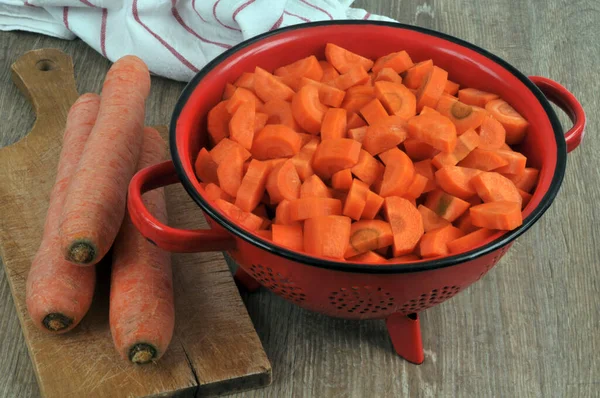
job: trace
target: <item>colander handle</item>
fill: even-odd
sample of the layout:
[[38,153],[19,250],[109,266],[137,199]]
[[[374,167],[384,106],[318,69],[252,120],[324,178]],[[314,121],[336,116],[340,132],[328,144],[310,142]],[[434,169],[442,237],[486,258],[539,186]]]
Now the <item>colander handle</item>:
[[161,163],[145,168],[136,173],[129,184],[127,204],[129,213],[133,223],[143,236],[162,249],[172,252],[188,253],[193,252],[223,251],[235,248],[235,241],[232,235],[226,232],[208,229],[204,230],[186,230],[170,227],[162,223],[151,214],[143,203],[142,194],[148,191],[180,182],[172,160]]
[[567,152],[570,152],[579,146],[585,134],[586,116],[583,107],[574,95],[563,86],[552,80],[544,77],[536,76],[530,76],[529,78],[542,92],[546,96],[548,100],[560,107],[569,117],[573,123],[573,127],[565,133],[565,138],[567,146]]

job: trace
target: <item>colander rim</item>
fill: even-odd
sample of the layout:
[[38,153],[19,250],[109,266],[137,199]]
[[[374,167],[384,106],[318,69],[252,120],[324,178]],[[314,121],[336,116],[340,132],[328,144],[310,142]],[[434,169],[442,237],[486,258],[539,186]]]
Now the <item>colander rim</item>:
[[[227,50],[207,64],[189,81],[180,94],[173,111],[169,127],[170,152],[178,176],[184,188],[193,200],[201,207],[204,212],[229,232],[249,243],[272,254],[306,265],[335,271],[371,274],[392,274],[422,272],[459,265],[487,255],[511,243],[535,224],[548,209],[554,200],[560,189],[566,169],[566,143],[563,130],[559,120],[548,100],[536,85],[526,76],[516,68],[501,58],[486,50],[469,42],[450,35],[429,29],[395,22],[356,20],[336,20],[305,23],[277,29],[246,40]],[[521,226],[504,234],[495,240],[483,246],[467,252],[435,259],[415,262],[380,265],[375,266],[363,263],[341,262],[315,257],[276,246],[261,237],[250,234],[223,216],[210,205],[195,188],[184,170],[181,158],[177,149],[176,133],[177,121],[190,96],[203,78],[211,71],[236,52],[267,38],[286,32],[324,26],[336,25],[369,25],[405,29],[444,39],[481,54],[505,69],[519,79],[535,96],[542,106],[547,115],[553,130],[557,149],[556,168],[549,187],[537,207],[523,221]]]

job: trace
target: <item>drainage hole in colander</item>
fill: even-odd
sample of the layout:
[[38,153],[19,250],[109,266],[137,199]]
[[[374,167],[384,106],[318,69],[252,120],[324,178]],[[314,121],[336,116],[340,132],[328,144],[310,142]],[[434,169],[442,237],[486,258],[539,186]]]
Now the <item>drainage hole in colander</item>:
[[299,296],[303,298],[306,296],[304,293],[300,293]]
[[337,299],[339,302],[343,302],[345,300],[343,298],[339,298]]

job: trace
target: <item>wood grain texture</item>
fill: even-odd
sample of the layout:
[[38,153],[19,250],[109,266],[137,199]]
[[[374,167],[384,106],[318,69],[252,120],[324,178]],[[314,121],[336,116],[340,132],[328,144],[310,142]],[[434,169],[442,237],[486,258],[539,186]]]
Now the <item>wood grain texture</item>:
[[[496,267],[480,281],[449,301],[422,313],[423,343],[426,350],[425,364],[419,366],[411,365],[394,355],[383,321],[358,322],[333,319],[302,310],[264,290],[243,297],[273,367],[274,382],[270,387],[236,396],[243,397],[362,397],[368,395],[387,397],[598,397],[600,388],[600,363],[596,358],[600,348],[600,227],[600,161],[597,155],[600,148],[595,132],[600,130],[600,94],[597,71],[600,60],[600,4],[595,0],[577,1],[555,0],[542,1],[494,0],[359,0],[353,5],[409,23],[436,29],[472,42],[502,57],[525,73],[546,76],[560,82],[576,94],[586,110],[588,118],[588,134],[579,148],[569,155],[566,175],[560,193],[552,206],[535,226],[519,239]],[[0,396],[38,397],[38,392],[6,283],[0,283],[0,332],[0,370]],[[90,66],[82,74],[81,84],[90,89],[97,89],[98,76],[106,70],[107,63],[79,42],[63,42],[23,33],[0,33],[0,54],[11,59],[36,45],[63,47],[78,61]],[[5,145],[21,136],[32,124],[28,106],[17,94],[5,75],[8,59],[0,70],[0,115],[8,115],[0,129],[0,140]],[[155,78],[150,108],[154,124],[167,121],[181,85]],[[568,119],[560,114],[565,127],[569,125]]]
[[[27,52],[13,64],[13,81],[28,98],[36,112],[36,121],[30,133],[13,145],[0,149],[0,169],[6,173],[0,183],[0,252],[5,261],[5,274],[10,285],[23,332],[36,373],[40,393],[48,397],[81,396],[93,397],[120,396],[194,396],[199,393],[216,394],[259,387],[271,383],[270,365],[222,255],[218,253],[173,255],[173,266],[176,312],[175,334],[167,352],[155,365],[137,366],[121,360],[113,346],[108,323],[108,308],[110,265],[106,260],[98,266],[98,281],[94,304],[82,322],[73,332],[58,337],[39,332],[28,316],[25,304],[25,284],[30,263],[39,245],[50,191],[54,180],[67,112],[77,97],[72,60],[68,55],[55,49],[42,49]],[[201,213],[181,186],[167,187],[167,203],[172,225],[182,228],[208,228]],[[159,129],[166,140],[168,134],[165,126]]]

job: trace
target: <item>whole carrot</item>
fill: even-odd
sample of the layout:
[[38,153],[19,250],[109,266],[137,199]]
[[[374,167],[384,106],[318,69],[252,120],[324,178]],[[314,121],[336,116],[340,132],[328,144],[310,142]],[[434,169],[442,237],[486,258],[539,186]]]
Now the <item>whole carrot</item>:
[[117,61],[109,70],[105,78],[97,121],[87,142],[79,165],[69,185],[64,205],[60,227],[61,245],[65,258],[72,263],[83,265],[94,265],[107,253],[117,234],[125,212],[127,187],[136,167],[143,138],[144,114],[145,101],[150,89],[150,80],[147,66],[136,56],[125,56]]
[[[165,352],[172,337],[174,325],[174,311],[172,277],[170,254],[149,243],[137,230],[126,215],[114,245],[111,281],[109,320],[115,348],[123,358],[137,364],[142,364],[159,359]],[[163,160],[166,151],[165,144],[156,130],[147,127],[144,132],[144,142],[138,170]],[[165,224],[167,219],[164,190],[158,189],[145,194],[144,201],[149,211]]]
[[80,97],[70,109],[63,138],[63,146],[61,151],[55,183],[50,195],[50,199],[41,243],[32,263],[27,279],[26,288],[26,303],[29,314],[35,325],[42,330],[59,333],[67,332],[77,325],[89,309],[94,292],[96,275],[94,267],[76,267],[65,260],[60,248],[60,239],[58,231],[62,209],[71,175],[74,173],[97,116],[101,97],[95,94],[85,94]]

